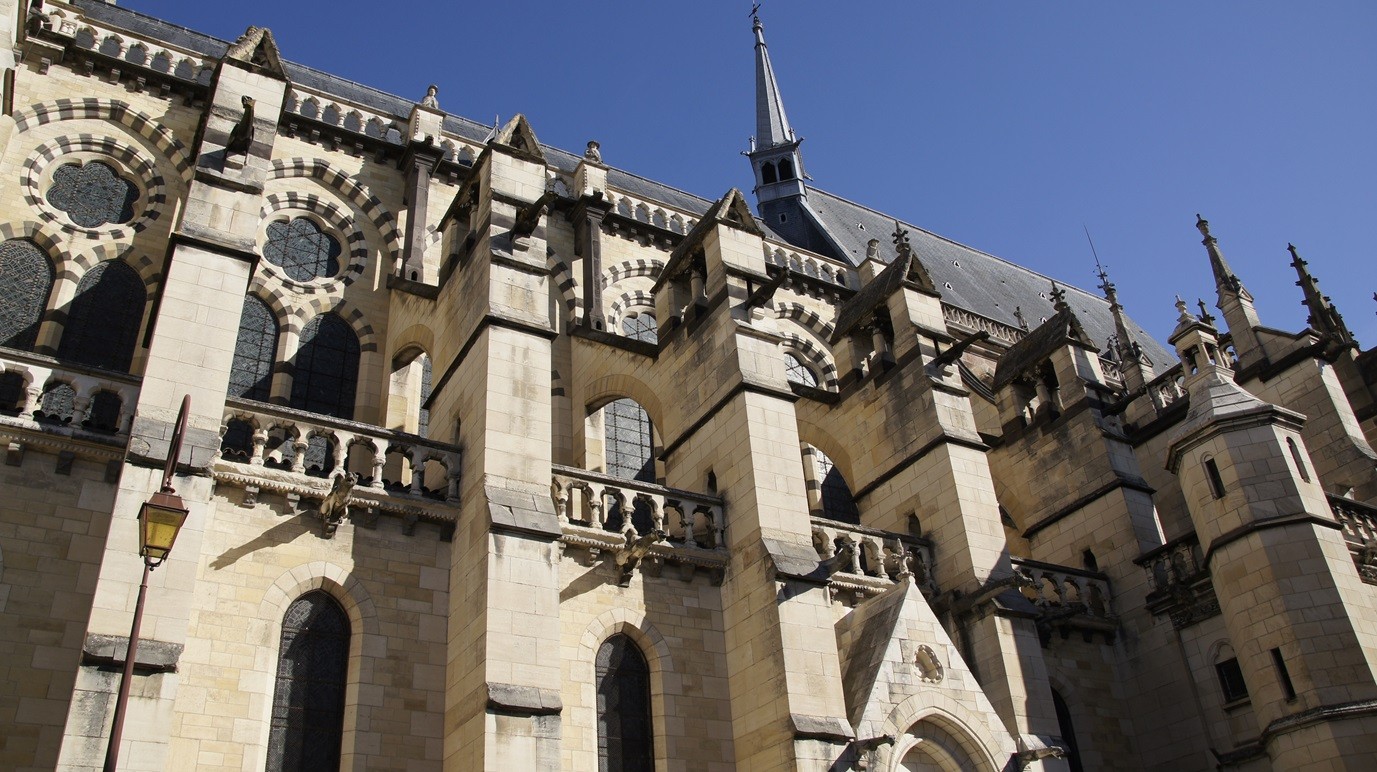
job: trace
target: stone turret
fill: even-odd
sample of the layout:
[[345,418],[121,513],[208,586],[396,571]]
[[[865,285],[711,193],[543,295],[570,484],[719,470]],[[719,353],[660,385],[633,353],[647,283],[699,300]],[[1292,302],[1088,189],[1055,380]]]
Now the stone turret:
[[1267,361],[1267,356],[1256,330],[1261,324],[1252,296],[1226,260],[1215,237],[1211,234],[1208,221],[1197,215],[1196,225],[1203,237],[1202,243],[1206,248],[1215,282],[1218,295],[1217,307],[1223,312],[1225,322],[1241,367],[1245,368]]

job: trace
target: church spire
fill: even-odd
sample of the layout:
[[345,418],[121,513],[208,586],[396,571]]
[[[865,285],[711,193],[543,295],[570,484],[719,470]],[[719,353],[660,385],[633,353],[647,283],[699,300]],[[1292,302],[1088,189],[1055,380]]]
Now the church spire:
[[762,23],[757,12],[752,11],[752,28],[755,41],[756,101],[756,135],[752,137],[747,155],[751,160],[756,179],[755,191],[761,204],[780,199],[806,197],[801,156],[798,149],[802,140],[797,137],[788,120],[765,40]]
[[1341,343],[1347,344],[1355,342],[1353,337],[1330,298],[1319,293],[1318,280],[1308,272],[1308,263],[1299,256],[1295,247],[1288,243],[1287,248],[1292,257],[1292,264],[1299,277],[1296,283],[1302,289],[1304,296],[1303,302],[1309,312],[1308,324],[1314,330],[1337,339]]
[[1152,363],[1140,344],[1136,340],[1129,325],[1123,307],[1118,300],[1116,286],[1109,278],[1106,268],[1101,264],[1096,255],[1096,274],[1100,280],[1099,286],[1110,306],[1110,310],[1115,324],[1115,336],[1112,342],[1114,352],[1120,364],[1121,376],[1127,391],[1135,391],[1145,386],[1154,376]]
[[1202,243],[1206,248],[1215,280],[1218,296],[1217,306],[1221,311],[1234,348],[1241,366],[1245,368],[1268,359],[1256,329],[1262,326],[1251,295],[1225,259],[1215,237],[1211,234],[1208,221],[1197,214],[1196,226],[1203,237]]
[[764,37],[763,26],[757,13],[753,13],[753,31],[755,38],[757,129],[756,138],[756,148],[767,149],[794,141],[794,132],[789,124]]

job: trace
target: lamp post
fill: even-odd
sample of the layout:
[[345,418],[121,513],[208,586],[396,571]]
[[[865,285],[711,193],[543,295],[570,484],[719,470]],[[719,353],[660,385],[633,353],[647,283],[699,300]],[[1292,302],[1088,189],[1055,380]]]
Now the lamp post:
[[138,517],[140,528],[140,554],[145,562],[131,628],[104,766],[104,772],[116,772],[125,714],[129,696],[149,576],[167,557],[188,514],[187,510],[171,484],[185,431],[191,396],[186,395],[182,402],[170,442],[160,487],[141,507]]

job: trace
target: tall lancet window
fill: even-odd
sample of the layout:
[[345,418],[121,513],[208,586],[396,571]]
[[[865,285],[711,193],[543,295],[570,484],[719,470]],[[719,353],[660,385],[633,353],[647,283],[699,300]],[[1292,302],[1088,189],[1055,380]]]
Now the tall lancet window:
[[120,261],[106,261],[88,270],[79,283],[58,348],[58,357],[92,366],[127,372],[131,367],[146,299],[146,291],[143,282],[133,268]]
[[651,772],[654,768],[653,739],[648,666],[638,647],[628,636],[618,634],[608,638],[600,647],[596,656],[596,687],[599,772]]
[[347,614],[327,592],[317,590],[304,594],[289,606],[283,621],[268,747],[267,772],[319,772],[339,769],[341,752],[350,631]]
[[266,303],[252,295],[247,295],[244,301],[233,359],[228,392],[230,396],[264,401],[269,398],[279,330],[276,318]]
[[11,239],[0,244],[0,346],[29,350],[34,346],[43,312],[47,304],[54,279],[54,268],[47,255],[32,242],[24,239]]
[[349,419],[353,417],[360,353],[357,336],[345,321],[333,313],[326,313],[312,319],[304,328],[300,337],[300,346],[296,356],[290,406],[302,410]]

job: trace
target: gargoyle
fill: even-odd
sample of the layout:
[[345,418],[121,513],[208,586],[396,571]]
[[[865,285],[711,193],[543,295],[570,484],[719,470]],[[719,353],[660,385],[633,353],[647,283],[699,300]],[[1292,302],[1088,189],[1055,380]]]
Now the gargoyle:
[[855,543],[850,541],[842,541],[836,548],[835,553],[830,557],[820,561],[820,565],[829,577],[843,571],[851,571],[855,562]]
[[618,548],[615,553],[616,563],[619,570],[618,585],[624,587],[628,586],[633,575],[640,562],[649,552],[653,544],[666,538],[668,533],[658,529],[636,538],[629,532],[625,534],[626,542],[625,546]]
[[253,139],[254,131],[254,115],[255,101],[252,97],[244,96],[242,102],[244,111],[240,120],[231,131],[226,144],[226,155],[244,155],[248,153]]
[[318,511],[323,524],[324,534],[327,538],[332,537],[338,526],[349,514],[349,506],[348,501],[356,482],[354,476],[344,473],[339,473],[334,476],[330,491],[326,495],[319,506]]

